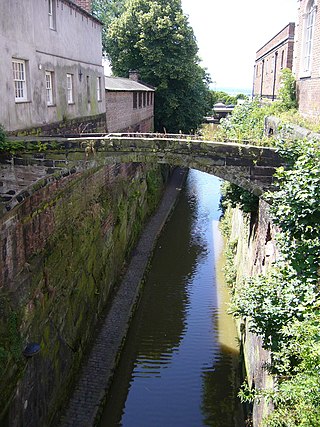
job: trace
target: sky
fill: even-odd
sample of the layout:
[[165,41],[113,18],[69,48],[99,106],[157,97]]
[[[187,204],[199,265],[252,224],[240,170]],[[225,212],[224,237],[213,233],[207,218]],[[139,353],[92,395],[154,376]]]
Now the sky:
[[290,22],[296,22],[298,1],[296,0],[182,0],[182,7],[184,12],[189,18],[189,22],[193,29],[196,37],[199,49],[199,55],[202,61],[201,65],[207,69],[213,82],[210,86],[214,89],[224,88],[251,89],[252,87],[254,64],[256,52],[266,43],[285,27]]

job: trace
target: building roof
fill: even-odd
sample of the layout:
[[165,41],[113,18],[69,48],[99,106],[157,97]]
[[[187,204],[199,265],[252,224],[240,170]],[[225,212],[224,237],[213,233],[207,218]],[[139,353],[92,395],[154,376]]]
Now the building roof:
[[260,59],[264,56],[268,54],[272,51],[275,50],[285,43],[291,40],[292,42],[294,41],[295,23],[291,22],[288,24],[280,31],[266,43],[256,52],[256,61]]
[[63,1],[67,4],[75,9],[79,12],[96,22],[102,26],[104,25],[98,18],[87,11],[78,5],[75,1],[76,0],[61,0]]
[[145,91],[154,92],[155,88],[151,87],[141,82],[138,82],[127,78],[115,77],[111,77],[105,76],[105,89],[109,91],[122,91],[120,92],[127,91]]

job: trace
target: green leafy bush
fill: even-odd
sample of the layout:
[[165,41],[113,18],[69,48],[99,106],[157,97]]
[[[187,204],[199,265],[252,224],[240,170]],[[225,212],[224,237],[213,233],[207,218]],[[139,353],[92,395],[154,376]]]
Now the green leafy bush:
[[289,152],[292,165],[287,171],[280,167],[278,172],[279,190],[272,194],[272,202],[271,210],[274,222],[280,229],[278,244],[281,257],[271,268],[267,275],[253,278],[245,283],[233,300],[233,312],[237,316],[250,318],[250,330],[261,336],[265,347],[271,350],[272,362],[270,368],[277,378],[276,390],[261,390],[242,392],[242,398],[250,400],[268,395],[273,401],[275,408],[272,414],[266,418],[264,425],[269,427],[320,426],[320,333],[319,274],[320,252],[320,176],[319,164],[320,156],[319,144],[309,141],[298,141],[294,155]]
[[2,152],[9,153],[13,153],[17,151],[21,150],[24,148],[24,144],[22,142],[16,141],[9,141],[4,127],[1,123],[0,125],[0,153]]
[[276,138],[265,135],[265,120],[266,116],[270,116],[278,114],[280,110],[284,110],[279,107],[279,103],[275,102],[273,103],[263,104],[256,98],[251,101],[247,100],[242,104],[235,107],[231,115],[221,120],[217,130],[215,132],[215,139],[222,141],[232,141],[242,143],[248,143],[261,146],[265,145],[270,146],[275,144]]
[[228,182],[224,182],[221,188],[221,192],[220,209],[224,212],[228,206],[234,207],[239,206],[242,211],[246,213],[253,213],[257,212],[259,204],[259,198],[247,190],[232,183]]
[[281,86],[279,90],[279,99],[274,102],[268,102],[262,103],[257,98],[251,101],[248,100],[241,105],[236,106],[231,115],[221,120],[215,135],[216,139],[223,141],[234,141],[242,143],[248,142],[257,145],[274,145],[276,138],[265,135],[264,129],[265,121],[265,117],[275,115],[282,117],[285,123],[290,122],[290,118],[297,114],[296,111],[297,105],[295,87],[295,81],[294,77],[289,69],[283,69],[281,76]]
[[289,110],[297,108],[296,91],[296,82],[291,70],[287,68],[281,71],[280,83],[279,96],[278,94],[279,99],[278,106],[280,110]]
[[233,104],[236,105],[239,99],[240,100],[246,100],[249,98],[245,95],[240,93],[234,96],[228,94],[228,93],[221,91],[216,91],[210,90],[209,95],[210,107],[213,108],[214,104],[221,102],[227,105]]
[[4,128],[2,124],[0,124],[0,144],[4,143],[6,139],[6,133]]
[[[271,390],[267,389],[251,389],[245,385],[239,395],[243,401],[259,400],[264,398],[273,402],[274,410],[264,421],[263,425],[267,427],[307,427],[320,425],[320,270],[320,141],[295,140],[292,136],[290,121],[297,119],[295,92],[295,81],[290,71],[284,70],[282,77],[282,85],[278,101],[268,105],[261,106],[257,100],[237,107],[231,116],[223,120],[215,136],[222,140],[249,141],[250,143],[276,145],[282,157],[287,159],[287,169],[279,168],[277,172],[278,190],[270,195],[273,222],[280,230],[277,240],[280,256],[267,273],[244,281],[233,294],[232,309],[235,316],[249,319],[249,329],[262,337],[264,347],[271,351],[271,364],[268,368],[275,377],[275,388]],[[227,183],[223,189],[223,198],[221,204],[223,211],[228,206],[238,206],[247,212],[252,211],[255,203],[243,191]],[[269,115],[278,115],[283,121],[281,137],[271,139],[264,137],[264,118]],[[236,274],[232,260],[235,250],[233,242],[229,243],[226,269],[229,279],[234,282]]]

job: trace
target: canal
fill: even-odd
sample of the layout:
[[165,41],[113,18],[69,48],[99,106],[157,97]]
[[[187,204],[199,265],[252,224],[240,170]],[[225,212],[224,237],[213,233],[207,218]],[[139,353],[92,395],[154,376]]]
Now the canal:
[[152,263],[146,279],[142,298],[133,320],[100,423],[100,427],[126,426],[131,427],[189,427],[193,426],[240,427],[243,423],[236,395],[238,360],[238,349],[235,326],[231,317],[227,313],[228,292],[223,281],[222,267],[223,263],[223,241],[218,226],[219,216],[220,182],[219,178],[191,169],[175,210],[158,240]]

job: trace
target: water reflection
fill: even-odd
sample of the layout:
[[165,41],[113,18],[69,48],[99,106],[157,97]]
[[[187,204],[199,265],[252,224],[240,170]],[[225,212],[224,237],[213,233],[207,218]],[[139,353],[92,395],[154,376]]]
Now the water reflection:
[[[118,426],[141,427],[200,426],[204,425],[226,427],[236,426],[233,420],[235,416],[234,399],[234,376],[236,365],[236,347],[221,345],[221,332],[218,327],[224,327],[220,320],[219,301],[223,292],[216,287],[216,270],[218,255],[221,251],[221,238],[216,224],[220,214],[218,210],[219,196],[219,180],[209,175],[195,171],[190,171],[186,190],[182,192],[178,205],[158,243],[150,271],[146,280],[144,293],[137,313],[133,320],[123,354],[112,385],[100,426],[107,427]],[[223,323],[231,321],[223,318]]]
[[210,368],[203,371],[203,393],[202,410],[204,418],[204,425],[214,427],[229,427],[238,425],[237,420],[239,421],[239,406],[234,398],[236,393],[235,386],[235,379],[238,362],[238,353],[226,346],[220,346],[220,356]]

